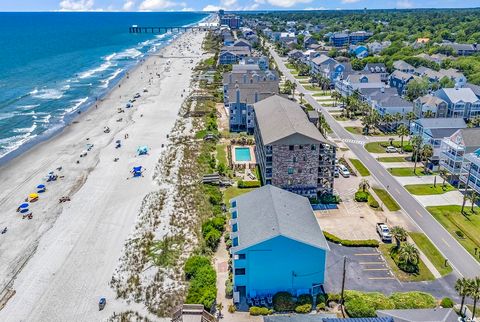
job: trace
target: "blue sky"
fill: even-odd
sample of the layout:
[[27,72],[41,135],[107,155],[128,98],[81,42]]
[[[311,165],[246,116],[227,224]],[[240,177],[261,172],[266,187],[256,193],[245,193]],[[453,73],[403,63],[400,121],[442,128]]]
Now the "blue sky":
[[0,11],[51,11],[55,10],[74,11],[184,11],[193,10],[197,11],[216,10],[223,8],[227,10],[295,9],[317,10],[322,9],[333,9],[384,8],[445,8],[476,7],[480,6],[479,0],[356,0],[233,0],[0,0]]

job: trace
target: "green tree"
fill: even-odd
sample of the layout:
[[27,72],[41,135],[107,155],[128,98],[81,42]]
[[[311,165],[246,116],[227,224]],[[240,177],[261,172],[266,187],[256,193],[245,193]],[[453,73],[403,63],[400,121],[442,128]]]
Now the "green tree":
[[467,199],[471,202],[471,212],[474,213],[474,208],[475,204],[478,200],[479,199],[479,195],[477,194],[475,190],[472,190],[470,194],[471,195],[467,195]]
[[414,79],[409,82],[406,86],[406,96],[411,102],[421,96],[425,95],[428,91],[429,87],[429,83],[427,79],[422,78],[420,79]]
[[445,187],[446,179],[448,175],[448,171],[446,169],[442,168],[441,168],[439,172],[440,175],[443,179],[442,187]]
[[399,249],[400,249],[401,242],[405,241],[407,237],[407,233],[405,229],[402,227],[398,226],[394,226],[393,228],[392,226],[391,233],[394,238],[395,238],[396,242],[396,248]]
[[413,152],[412,156],[414,160],[414,173],[416,173],[416,168],[418,159],[420,155],[421,147],[422,149],[423,140],[421,136],[416,135],[411,138],[410,142],[413,148]]
[[414,112],[410,111],[412,112],[408,112],[405,117],[408,122],[408,129],[410,129],[410,127],[411,121],[415,120],[417,118]]
[[401,245],[398,251],[398,258],[402,269],[408,272],[413,272],[417,270],[418,269],[419,257],[419,252],[417,248],[412,244],[406,242]]
[[401,140],[401,149],[403,153],[403,147],[404,137],[410,135],[409,130],[406,126],[405,124],[401,124],[397,129],[397,135],[400,136]]
[[430,144],[426,144],[422,146],[421,150],[421,154],[424,164],[424,172],[427,173],[428,169],[428,161],[433,155],[433,148]]
[[360,189],[364,192],[370,188],[370,184],[368,180],[366,179],[362,179],[359,184],[359,189]]
[[455,284],[455,289],[460,297],[461,297],[461,303],[460,312],[463,317],[463,309],[465,297],[469,294],[469,280],[465,278],[460,278],[459,280],[458,278]]
[[477,302],[480,298],[480,276],[479,278],[478,276],[471,280],[470,281],[468,289],[468,296],[473,299],[473,305],[472,320],[475,320],[476,308]]
[[455,86],[455,82],[448,77],[446,76],[445,76],[440,79],[440,84],[441,88],[453,88]]

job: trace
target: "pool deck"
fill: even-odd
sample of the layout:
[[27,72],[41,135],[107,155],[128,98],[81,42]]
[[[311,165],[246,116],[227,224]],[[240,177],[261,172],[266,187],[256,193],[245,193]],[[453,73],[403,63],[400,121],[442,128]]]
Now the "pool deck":
[[[247,164],[245,165],[252,164],[256,164],[256,160],[254,152],[254,146],[248,146],[232,145],[231,148],[232,162],[235,164]],[[251,160],[245,161],[237,160],[235,150],[237,148],[248,148],[250,153],[250,156]]]

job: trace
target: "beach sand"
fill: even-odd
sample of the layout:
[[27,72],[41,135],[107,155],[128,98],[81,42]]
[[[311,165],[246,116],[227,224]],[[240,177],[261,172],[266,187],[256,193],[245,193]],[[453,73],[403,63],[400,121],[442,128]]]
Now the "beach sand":
[[[113,312],[128,309],[123,301],[115,301],[115,292],[108,286],[121,255],[125,241],[133,229],[143,198],[158,187],[153,179],[153,172],[168,143],[167,137],[175,123],[183,100],[188,95],[192,69],[203,57],[201,45],[205,32],[188,32],[130,72],[109,95],[70,125],[59,135],[39,145],[0,168],[0,182],[2,189],[0,196],[0,229],[8,226],[8,232],[0,236],[0,292],[9,287],[17,292],[0,312],[0,321],[95,321],[107,319]],[[24,219],[15,210],[45,177],[50,171],[54,171],[62,178],[46,184],[48,190],[30,207],[34,219]],[[143,177],[133,178],[129,170],[140,165],[144,167]],[[129,110],[123,107],[138,91],[142,95]],[[136,156],[137,147],[145,145],[151,148],[148,155]],[[107,297],[108,303],[104,311],[98,311],[98,301],[101,296]],[[80,157],[87,144],[94,145],[85,157]],[[69,196],[71,201],[59,204],[59,198]],[[134,310],[146,310],[139,304],[131,304]],[[115,140],[122,140],[121,148],[115,149]],[[110,127],[110,133],[103,133],[104,126]],[[123,108],[126,113],[117,113],[117,108]]]

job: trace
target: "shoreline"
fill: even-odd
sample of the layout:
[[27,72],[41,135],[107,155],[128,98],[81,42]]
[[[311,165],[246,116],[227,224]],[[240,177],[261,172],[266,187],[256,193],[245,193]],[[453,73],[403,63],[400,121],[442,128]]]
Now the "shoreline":
[[[8,320],[28,319],[39,320],[48,317],[50,321],[69,316],[68,311],[91,315],[96,311],[77,304],[91,299],[70,284],[80,279],[86,283],[80,288],[91,296],[100,287],[100,294],[110,294],[112,290],[104,289],[121,255],[125,239],[132,230],[142,199],[154,189],[153,172],[168,143],[167,137],[177,119],[181,104],[187,96],[193,68],[202,57],[201,42],[205,32],[185,32],[139,64],[102,100],[96,108],[91,107],[57,135],[37,145],[5,165],[0,166],[1,180],[5,188],[0,200],[3,206],[0,226],[9,226],[0,248],[3,260],[0,264],[0,291],[12,286],[17,292],[0,312]],[[33,220],[23,219],[14,210],[23,199],[50,170],[64,177],[55,182],[47,184],[47,192],[40,195],[40,200],[30,205],[34,215]],[[137,92],[142,94],[132,108],[118,114],[117,109]],[[145,169],[144,177],[128,180],[130,168],[141,164]],[[136,147],[146,145],[150,148],[149,156],[136,156]],[[83,159],[78,156],[88,143],[95,145]],[[69,292],[66,302],[59,305],[57,293]],[[71,201],[64,203],[56,202],[62,196],[69,196]],[[123,146],[116,150],[113,143],[120,138]],[[62,306],[50,312],[47,303]],[[110,127],[110,133],[102,133],[103,126]],[[99,284],[98,274],[105,283]],[[93,279],[88,277],[89,273],[98,277]],[[148,92],[141,92],[144,87],[148,88]],[[97,269],[89,269],[85,267],[93,266]],[[113,161],[118,156],[120,161]]]
[[[64,124],[58,124],[57,126],[47,130],[34,138],[22,144],[13,150],[8,152],[0,158],[0,170],[10,162],[41,145],[62,134],[64,130],[74,122],[82,117],[82,115],[89,112],[95,104],[99,104],[115,90],[117,86],[122,84],[127,77],[127,75],[142,65],[147,59],[160,53],[161,53],[164,48],[173,44],[176,40],[186,33],[184,32],[171,33],[171,38],[165,41],[156,51],[146,52],[142,58],[124,70],[111,81],[108,88],[101,94],[96,99],[89,96],[87,102],[83,103],[73,112],[65,115]],[[184,25],[183,27],[193,26],[212,19],[213,16],[210,14],[196,22]]]

